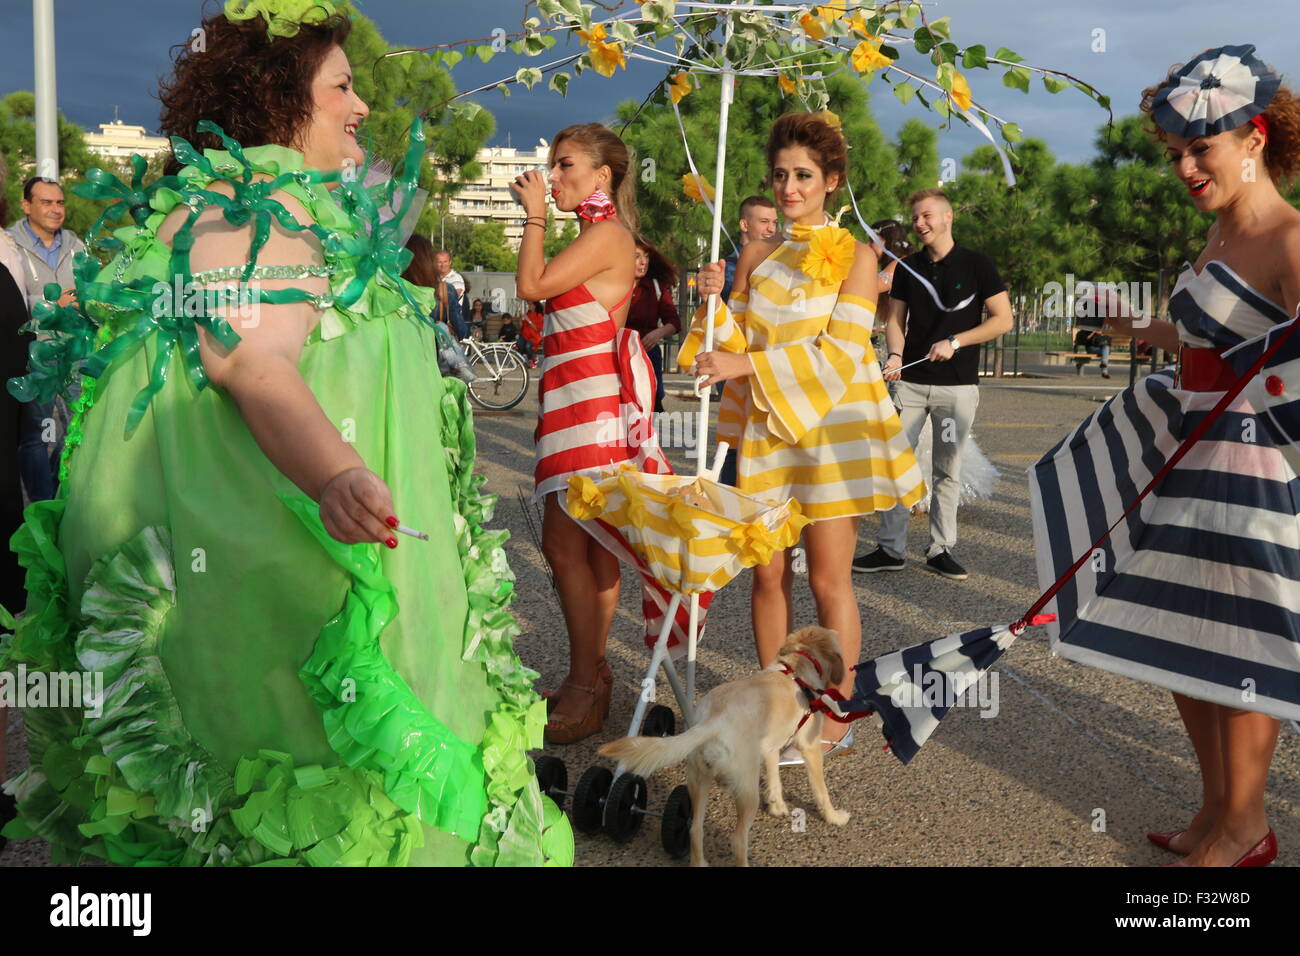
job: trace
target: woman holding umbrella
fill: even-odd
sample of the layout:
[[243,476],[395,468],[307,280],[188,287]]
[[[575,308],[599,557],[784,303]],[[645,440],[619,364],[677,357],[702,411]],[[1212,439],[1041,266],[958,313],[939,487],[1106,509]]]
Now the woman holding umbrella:
[[[783,115],[773,126],[767,147],[771,186],[788,226],[780,236],[747,244],[739,259],[729,304],[721,304],[715,316],[715,350],[700,354],[704,319],[701,311],[678,356],[678,363],[705,377],[702,387],[731,379],[719,411],[719,438],[737,450],[735,484],[743,493],[776,499],[794,498],[812,523],[803,533],[819,624],[837,631],[846,663],[858,662],[862,628],[850,572],[859,515],[917,502],[926,489],[888,394],[870,343],[878,284],[878,259],[873,249],[829,222],[824,208],[847,174],[847,149],[842,135],[821,113]],[[793,572],[788,552],[777,552],[768,565],[754,567],[752,615],[760,666],[767,666],[794,625],[792,599]],[[697,282],[702,297],[722,292],[725,264],[718,262],[702,267]],[[846,750],[853,742],[848,734],[830,752]]]
[[[1266,816],[1263,794],[1281,718],[1300,719],[1300,525],[1296,475],[1245,396],[1238,395],[1184,458],[1105,542],[1103,559],[1087,565],[1056,597],[1060,630],[1053,647],[1069,658],[1171,689],[1201,769],[1203,807],[1182,830],[1148,834],[1153,843],[1184,856],[1187,866],[1265,866],[1277,856],[1277,843]],[[1179,355],[1178,373],[1154,373],[1110,401],[1031,470],[1040,581],[1053,583],[1091,543],[1088,531],[1110,526],[1239,378],[1220,355],[1294,316],[1300,301],[1300,214],[1279,193],[1278,184],[1300,172],[1300,102],[1246,44],[1205,51],[1144,92],[1142,106],[1196,209],[1215,214],[1204,252],[1180,274],[1168,306],[1174,322],[1142,320],[1110,310],[1109,326]]]

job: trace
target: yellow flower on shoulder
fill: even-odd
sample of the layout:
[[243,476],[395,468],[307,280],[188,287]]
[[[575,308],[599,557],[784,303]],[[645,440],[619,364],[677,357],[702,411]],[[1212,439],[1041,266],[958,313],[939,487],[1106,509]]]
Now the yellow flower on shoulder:
[[847,230],[837,226],[826,226],[813,231],[809,239],[809,247],[800,265],[801,270],[811,277],[825,284],[838,285],[848,276],[855,258],[856,244],[852,234]]
[[815,16],[811,13],[806,13],[799,17],[799,23],[809,38],[815,41],[823,38],[826,33],[825,27],[822,18]]
[[692,91],[693,86],[688,73],[683,72],[677,74],[672,77],[672,81],[669,87],[669,94],[673,104],[678,104],[687,95]]
[[951,95],[953,100],[961,110],[970,110],[972,103],[972,96],[968,81],[960,72],[953,71]]
[[583,475],[570,476],[566,499],[566,507],[571,516],[578,520],[587,520],[598,517],[604,513],[607,504],[606,497],[591,478]]
[[683,185],[683,192],[685,196],[697,202],[704,202],[705,195],[710,202],[715,198],[715,190],[702,175],[698,176],[689,172],[680,178]]
[[851,56],[851,63],[854,70],[860,73],[867,73],[888,65],[893,62],[890,57],[880,52],[880,43],[864,40],[855,47]]
[[626,62],[623,52],[622,44],[607,42],[604,24],[596,24],[590,32],[582,30],[577,31],[580,38],[589,48],[592,65],[598,73],[606,77],[612,76],[616,69],[621,66],[626,70]]

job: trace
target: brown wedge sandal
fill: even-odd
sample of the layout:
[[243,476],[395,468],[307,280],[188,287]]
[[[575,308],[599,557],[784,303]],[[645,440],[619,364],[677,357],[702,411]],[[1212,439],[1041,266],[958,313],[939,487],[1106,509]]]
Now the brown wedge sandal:
[[563,712],[553,712],[545,727],[545,743],[550,744],[571,744],[596,734],[603,728],[612,692],[612,683],[599,678],[594,686],[585,686],[566,682],[561,686],[589,697],[590,703],[585,713],[579,717],[573,717]]
[[[604,657],[598,663],[598,683],[609,685],[612,690],[613,680],[612,671]],[[554,710],[557,691],[542,691],[539,695],[547,701],[546,706],[548,717]],[[606,717],[608,708],[608,703],[606,709]]]

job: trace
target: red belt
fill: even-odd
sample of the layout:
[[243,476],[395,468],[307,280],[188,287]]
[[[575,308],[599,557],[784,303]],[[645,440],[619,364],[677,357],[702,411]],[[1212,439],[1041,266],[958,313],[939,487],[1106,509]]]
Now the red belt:
[[1220,392],[1229,390],[1237,381],[1239,377],[1231,365],[1223,360],[1218,350],[1213,348],[1182,346],[1179,353],[1179,388],[1199,392]]

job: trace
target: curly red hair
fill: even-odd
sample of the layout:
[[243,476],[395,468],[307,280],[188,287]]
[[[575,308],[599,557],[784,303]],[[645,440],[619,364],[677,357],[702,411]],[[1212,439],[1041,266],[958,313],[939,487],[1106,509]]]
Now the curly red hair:
[[[266,24],[261,18],[232,23],[219,13],[202,20],[201,44],[194,39],[174,46],[173,75],[160,81],[158,95],[162,105],[160,128],[165,135],[182,137],[198,148],[221,148],[215,135],[197,132],[198,121],[210,120],[245,147],[272,144],[292,146],[313,113],[312,83],[325,57],[335,45],[342,46],[351,30],[350,19],[340,14],[318,25],[303,25],[296,36],[268,39]],[[169,171],[174,172],[178,165],[173,158]]]
[[[1268,127],[1268,136],[1263,155],[1265,166],[1275,184],[1290,184],[1300,173],[1300,98],[1286,86],[1281,85],[1262,115]],[[1151,120],[1155,95],[1168,83],[1165,82],[1143,90],[1140,110]],[[1166,142],[1166,132],[1152,121],[1147,127],[1147,132],[1161,142]],[[1256,128],[1248,122],[1232,132],[1241,139],[1247,136]]]

